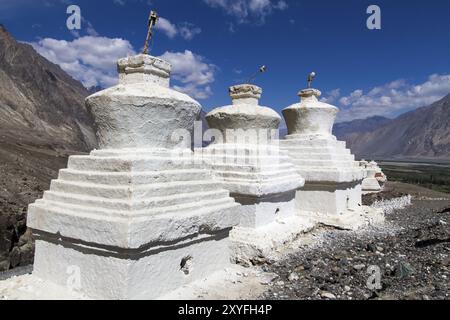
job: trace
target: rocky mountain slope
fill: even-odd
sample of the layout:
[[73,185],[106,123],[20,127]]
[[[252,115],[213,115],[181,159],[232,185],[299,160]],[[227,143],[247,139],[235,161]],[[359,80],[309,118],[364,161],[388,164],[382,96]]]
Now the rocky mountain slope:
[[393,120],[377,119],[372,118],[345,123],[338,124],[334,131],[339,139],[347,141],[348,145],[359,158],[392,159],[443,160],[450,160],[450,95],[449,95],[429,106],[420,108],[404,114]]
[[45,145],[52,149],[77,150],[86,150],[91,148],[95,142],[94,134],[91,128],[93,123],[84,106],[84,98],[88,95],[88,91],[78,82],[65,73],[60,67],[48,61],[37,53],[30,45],[19,43],[13,39],[4,27],[0,26],[0,131],[3,141],[9,141],[13,140],[23,144],[40,146]]
[[32,243],[25,225],[27,205],[42,195],[42,191],[48,188],[50,180],[56,177],[58,170],[66,165],[67,155],[75,153],[86,152],[95,147],[95,135],[92,129],[93,122],[84,105],[84,99],[89,93],[81,84],[69,76],[58,66],[48,61],[37,53],[30,45],[19,43],[0,24],[0,271],[19,265],[30,263],[32,258]]
[[362,133],[371,132],[386,124],[392,120],[390,119],[379,116],[375,116],[365,119],[359,119],[347,122],[336,123],[333,128],[333,134],[339,137],[344,137],[353,133]]

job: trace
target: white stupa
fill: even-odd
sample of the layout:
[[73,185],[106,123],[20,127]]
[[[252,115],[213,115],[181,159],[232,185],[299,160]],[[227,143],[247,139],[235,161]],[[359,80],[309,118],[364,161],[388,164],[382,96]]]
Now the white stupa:
[[309,88],[299,91],[301,102],[293,105],[283,110],[288,129],[288,134],[285,139],[280,142],[283,149],[287,150],[299,172],[306,180],[305,187],[297,191],[297,204],[302,214],[313,217],[317,222],[342,228],[355,229],[367,222],[367,208],[362,208],[362,199],[361,184],[364,177],[364,171],[360,168],[359,164],[346,146],[345,142],[339,141],[332,134],[333,125],[339,109],[318,100],[321,94],[319,90]]
[[67,169],[61,170],[57,180],[52,181],[50,191],[45,192],[43,199],[29,206],[28,223],[36,239],[36,250],[33,276],[63,287],[79,272],[79,281],[73,289],[89,297],[104,299],[149,299],[156,298],[195,280],[204,278],[230,264],[229,243],[229,230],[240,221],[237,210],[239,206],[200,164],[194,164],[190,149],[183,150],[184,157],[177,157],[178,142],[171,139],[174,131],[181,129],[191,130],[201,108],[200,104],[186,95],[169,88],[171,66],[166,61],[144,54],[118,60],[120,84],[88,97],[86,102],[95,119],[100,150],[95,150],[88,156],[70,156]]
[[375,177],[379,183],[382,189],[383,191],[386,183],[387,183],[388,179],[388,178],[384,172],[382,170],[378,163],[374,161],[371,162],[372,166],[375,168],[376,174],[375,172]]
[[360,161],[360,165],[366,173],[366,177],[362,183],[362,190],[363,194],[377,193],[382,191],[384,184],[386,181],[386,177],[378,165],[375,161],[368,162],[363,160],[364,161]]
[[278,139],[274,139],[281,119],[279,115],[272,109],[257,105],[262,93],[262,89],[254,85],[244,84],[231,87],[230,94],[232,101],[232,105],[218,108],[210,112],[206,117],[210,128],[217,131],[215,142],[206,148],[200,150],[204,160],[210,163],[216,176],[221,179],[223,187],[230,191],[232,197],[242,205],[239,226],[231,231],[234,259],[241,263],[248,263],[269,256],[273,250],[294,239],[302,232],[313,226],[309,221],[296,215],[295,200],[295,191],[304,185],[304,180],[298,173],[285,151],[279,151]]

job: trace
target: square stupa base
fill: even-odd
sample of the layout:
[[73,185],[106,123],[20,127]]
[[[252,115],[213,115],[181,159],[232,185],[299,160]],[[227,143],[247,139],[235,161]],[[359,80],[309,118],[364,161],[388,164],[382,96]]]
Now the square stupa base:
[[301,234],[310,230],[313,226],[307,218],[299,218],[296,213],[296,203],[295,196],[296,190],[287,192],[258,197],[249,195],[235,194],[231,194],[235,201],[241,204],[240,211],[240,222],[238,227],[234,227],[230,234],[231,242],[232,260],[240,265],[250,266],[271,258],[273,252],[277,250],[281,250],[284,246],[297,238]]
[[342,215],[349,211],[354,211],[356,212],[361,210],[362,202],[361,182],[345,183],[331,183],[327,184],[313,183],[307,183],[304,188],[300,189],[296,193],[297,208],[301,211],[313,212],[317,212],[329,215]]
[[297,191],[296,195],[297,207],[301,216],[309,218],[319,224],[325,225],[347,230],[356,230],[369,224],[376,224],[384,221],[384,215],[382,211],[362,206],[362,199],[361,182],[357,181],[350,183],[341,183],[335,184],[331,183],[327,184],[323,183],[307,183],[304,188]]
[[239,227],[252,228],[257,228],[265,226],[274,222],[278,219],[284,219],[295,215],[296,211],[295,191],[296,190],[278,194],[259,197],[249,195],[235,194],[231,193],[231,195],[237,203],[242,204],[239,208],[239,216],[240,218]]
[[382,191],[382,188],[379,183],[377,179],[373,178],[367,178],[363,180],[362,187],[362,194],[369,194],[378,193]]
[[281,252],[286,247],[304,234],[312,230],[317,224],[310,218],[295,214],[282,218],[276,218],[273,222],[257,228],[243,227],[234,227],[230,233],[231,247],[231,253],[233,262],[246,266],[258,265],[267,261],[275,258],[275,254]]
[[95,247],[85,244],[44,234],[37,235],[36,248],[33,276],[60,286],[68,288],[81,295],[96,299],[154,299],[197,280],[203,279],[224,268],[231,265],[230,258],[229,228],[212,235],[203,235],[192,237],[173,243],[163,243],[149,248],[145,247],[129,250],[104,246]]

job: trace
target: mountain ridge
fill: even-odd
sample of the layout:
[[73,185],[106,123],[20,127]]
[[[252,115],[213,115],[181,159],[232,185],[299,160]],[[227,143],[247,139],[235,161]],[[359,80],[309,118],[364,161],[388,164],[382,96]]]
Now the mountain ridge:
[[[334,130],[338,138],[347,142],[348,146],[352,151],[359,158],[394,159],[438,159],[450,160],[450,94],[440,100],[435,102],[428,106],[421,107],[412,111],[405,113],[394,119],[387,121],[379,126],[365,132],[361,132],[357,129],[351,130],[350,127],[352,122],[343,123]],[[371,118],[358,122],[358,126],[364,126],[365,122],[371,119]],[[340,129],[345,127],[345,131]]]
[[391,119],[380,116],[375,116],[364,119],[358,119],[346,122],[336,123],[333,128],[333,133],[338,136],[343,136],[350,133],[354,133],[358,132],[360,133],[369,132],[373,131],[379,127],[393,120]]

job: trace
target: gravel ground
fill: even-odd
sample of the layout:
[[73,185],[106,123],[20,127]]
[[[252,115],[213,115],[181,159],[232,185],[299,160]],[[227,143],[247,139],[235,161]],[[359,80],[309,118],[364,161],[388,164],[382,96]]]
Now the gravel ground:
[[339,299],[343,300],[382,299],[450,299],[450,200],[417,200],[421,199],[442,199],[450,196],[408,185],[397,183],[391,183],[383,194],[365,197],[366,204],[407,194],[412,194],[413,198],[412,206],[401,210],[397,210],[387,216],[385,225],[356,232],[347,232],[332,230],[317,230],[317,236],[321,239],[306,250],[290,255],[284,260],[262,266],[263,270],[277,275],[260,299]]

